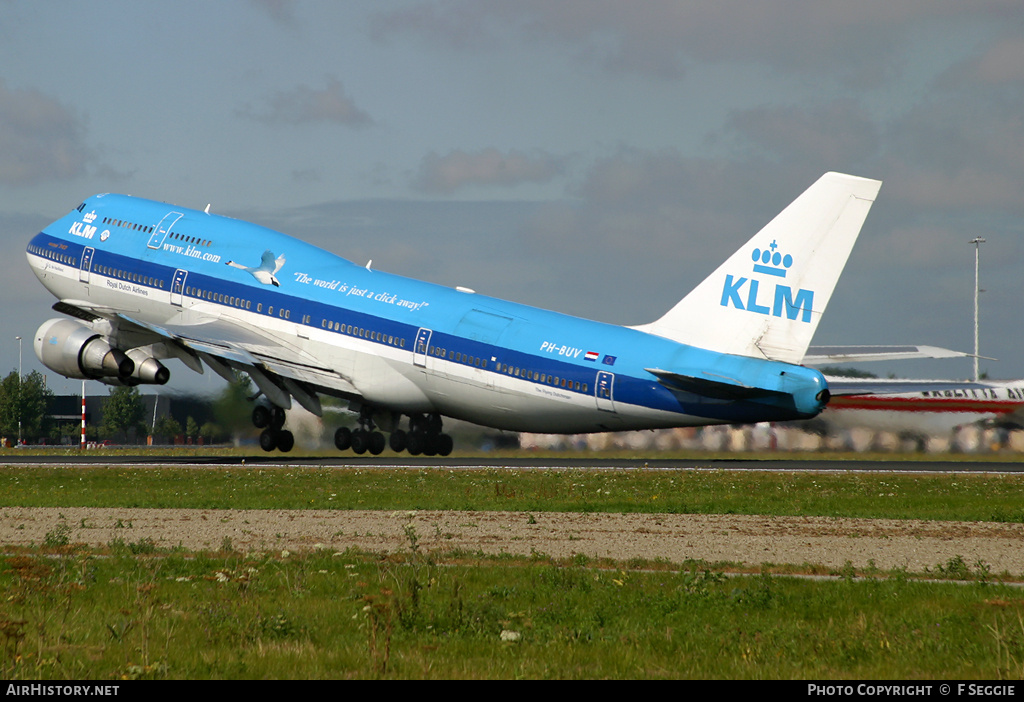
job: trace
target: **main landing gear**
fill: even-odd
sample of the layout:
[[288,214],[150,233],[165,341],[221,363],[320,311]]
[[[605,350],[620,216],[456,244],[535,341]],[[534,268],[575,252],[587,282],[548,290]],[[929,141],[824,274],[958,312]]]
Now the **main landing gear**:
[[[387,446],[396,453],[407,452],[413,456],[449,456],[453,449],[453,440],[450,435],[442,432],[442,420],[440,415],[436,414],[410,416],[408,431],[397,428],[398,415],[394,415],[394,428],[387,439],[377,427],[372,408],[365,405],[360,413],[357,429],[342,427],[336,431],[334,439],[336,447],[343,452],[350,449],[357,454],[380,455]],[[262,430],[259,439],[260,447],[267,452],[278,450],[289,453],[294,446],[294,437],[291,431],[283,428],[286,416],[285,409],[258,403],[252,411],[252,423]],[[388,424],[392,424],[391,420],[381,420]]]
[[291,431],[283,429],[285,421],[285,410],[276,406],[257,405],[253,410],[252,421],[255,426],[262,429],[259,440],[260,445],[263,450],[269,452],[277,449],[283,452],[290,452],[294,446],[294,437]]
[[453,441],[450,435],[442,433],[442,421],[439,414],[410,416],[410,431],[395,428],[386,443],[383,434],[374,428],[371,412],[364,410],[360,415],[358,428],[340,427],[335,434],[335,444],[338,449],[344,451],[351,449],[355,453],[360,455],[368,452],[372,455],[378,455],[385,449],[385,443],[396,453],[407,451],[410,455],[445,456],[449,455],[453,448]]

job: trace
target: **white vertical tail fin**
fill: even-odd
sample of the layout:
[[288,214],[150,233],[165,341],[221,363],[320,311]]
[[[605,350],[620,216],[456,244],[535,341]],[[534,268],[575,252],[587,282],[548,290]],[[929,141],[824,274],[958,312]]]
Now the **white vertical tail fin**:
[[638,329],[690,345],[720,352],[797,363],[801,362],[880,186],[881,181],[827,172],[663,317]]

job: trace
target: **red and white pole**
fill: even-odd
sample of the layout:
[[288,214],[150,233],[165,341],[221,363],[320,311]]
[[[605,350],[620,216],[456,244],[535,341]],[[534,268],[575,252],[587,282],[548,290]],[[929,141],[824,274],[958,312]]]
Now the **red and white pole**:
[[86,405],[85,382],[83,379],[82,384],[81,418],[81,433],[80,450],[86,450]]

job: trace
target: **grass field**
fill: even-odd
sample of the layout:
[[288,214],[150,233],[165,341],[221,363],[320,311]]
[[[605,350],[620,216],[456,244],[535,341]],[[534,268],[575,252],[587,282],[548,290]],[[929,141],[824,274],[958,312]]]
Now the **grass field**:
[[0,506],[51,507],[119,507],[237,509],[416,509],[741,514],[1024,522],[1024,474],[806,473],[754,471],[634,470],[591,471],[583,468],[558,470],[506,469],[468,470],[422,469],[222,468],[196,467],[130,467],[126,466],[70,467],[0,466]]
[[[77,548],[56,525],[43,546],[31,549],[6,549],[0,557],[0,675],[7,679],[528,678],[1020,679],[1024,674],[1024,592],[948,563],[949,583],[922,582],[900,572],[818,581],[774,575],[729,576],[705,563],[621,563],[575,559],[487,557],[477,553],[424,553],[412,533],[404,553],[388,556],[369,552],[235,553],[227,543],[216,553],[162,552],[146,541],[112,542],[102,549]],[[97,506],[264,509],[410,509],[692,512],[1014,521],[1024,520],[1024,477],[994,475],[786,474],[710,471],[329,470],[313,468],[0,468],[0,506]]]

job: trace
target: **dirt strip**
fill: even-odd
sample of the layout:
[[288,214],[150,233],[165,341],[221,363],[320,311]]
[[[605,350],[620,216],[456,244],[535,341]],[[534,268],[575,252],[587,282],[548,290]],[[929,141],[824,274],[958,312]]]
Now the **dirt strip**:
[[605,557],[620,560],[639,558],[682,563],[688,559],[749,564],[815,564],[839,570],[848,562],[857,568],[903,569],[920,573],[959,557],[972,569],[981,561],[995,574],[1024,575],[1024,524],[725,515],[621,514],[426,511],[212,510],[93,508],[4,508],[0,510],[0,543],[7,545],[38,545],[61,538],[98,547],[119,540],[129,544],[150,540],[161,548],[180,546],[190,550],[215,550],[226,544],[239,551],[306,550],[319,547],[339,551],[349,547],[386,552],[407,551],[414,545],[422,550],[463,550],[497,554]]

